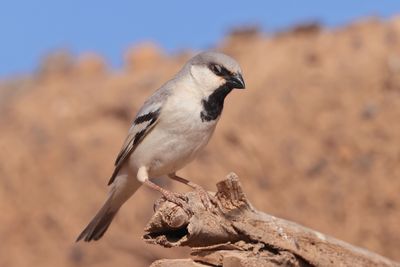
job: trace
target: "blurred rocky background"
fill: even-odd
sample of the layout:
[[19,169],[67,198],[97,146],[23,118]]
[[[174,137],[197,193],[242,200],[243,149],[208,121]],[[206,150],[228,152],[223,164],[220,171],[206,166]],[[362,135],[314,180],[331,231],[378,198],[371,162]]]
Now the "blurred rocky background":
[[[400,17],[388,20],[368,19],[335,29],[325,29],[314,23],[298,26],[273,35],[267,35],[252,27],[235,29],[219,43],[216,48],[236,58],[242,66],[247,89],[229,94],[222,118],[211,142],[199,158],[179,173],[212,191],[216,183],[232,170],[239,175],[251,201],[258,209],[299,223],[396,260],[400,259]],[[131,48],[125,55],[125,63],[122,69],[112,71],[99,55],[89,53],[75,58],[66,51],[56,52],[43,59],[36,72],[28,76],[5,79],[0,84],[0,266],[146,266],[155,259],[182,257],[188,252],[184,249],[164,249],[144,244],[140,239],[144,225],[152,214],[153,204],[160,194],[142,187],[121,210],[110,229],[100,242],[75,244],[75,238],[101,205],[107,191],[106,185],[116,157],[135,113],[147,97],[173,75],[195,51],[188,51],[173,55],[166,54],[150,42]],[[189,189],[165,178],[155,180],[169,190],[184,191]]]

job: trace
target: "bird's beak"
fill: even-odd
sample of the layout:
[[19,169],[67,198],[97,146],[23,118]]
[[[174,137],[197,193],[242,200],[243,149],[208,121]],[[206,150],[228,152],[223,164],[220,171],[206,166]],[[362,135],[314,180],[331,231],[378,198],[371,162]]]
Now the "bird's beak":
[[229,84],[232,88],[241,89],[245,89],[245,83],[241,74],[239,73],[238,73],[229,77],[227,80],[228,86]]

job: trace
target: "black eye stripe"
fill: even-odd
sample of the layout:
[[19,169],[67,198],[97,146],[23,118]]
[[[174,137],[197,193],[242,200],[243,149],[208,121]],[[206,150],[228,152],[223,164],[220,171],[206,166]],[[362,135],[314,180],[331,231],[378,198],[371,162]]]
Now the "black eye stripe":
[[[213,64],[211,64],[209,65],[209,69],[214,73],[219,76],[227,77],[232,75],[232,72],[231,72],[224,67],[220,65],[211,63]],[[220,72],[219,70],[220,68]]]

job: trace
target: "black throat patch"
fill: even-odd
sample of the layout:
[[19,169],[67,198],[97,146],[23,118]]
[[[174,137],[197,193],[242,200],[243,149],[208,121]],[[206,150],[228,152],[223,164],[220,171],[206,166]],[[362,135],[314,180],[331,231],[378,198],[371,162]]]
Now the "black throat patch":
[[215,120],[219,117],[223,109],[224,101],[225,97],[234,89],[225,84],[218,88],[207,98],[202,100],[203,109],[200,114],[200,119],[201,117],[202,122]]

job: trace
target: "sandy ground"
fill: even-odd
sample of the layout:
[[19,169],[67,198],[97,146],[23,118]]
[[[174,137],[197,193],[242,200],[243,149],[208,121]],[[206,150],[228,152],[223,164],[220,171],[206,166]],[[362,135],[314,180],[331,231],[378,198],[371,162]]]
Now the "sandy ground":
[[[400,260],[400,18],[388,21],[366,20],[339,29],[327,30],[315,26],[300,27],[272,36],[250,31],[238,31],[226,37],[217,47],[236,58],[242,65],[248,90],[235,91],[228,97],[222,119],[211,142],[198,159],[180,172],[181,176],[187,177],[210,190],[214,190],[214,184],[232,170],[239,175],[251,201],[258,209],[302,224],[356,245],[361,246],[396,260]],[[74,59],[63,51],[43,61],[37,72],[26,77],[0,81],[0,266],[146,266],[155,259],[186,256],[187,250],[168,250],[144,244],[140,239],[144,225],[152,213],[152,206],[159,193],[142,187],[122,209],[108,232],[100,242],[74,244],[75,238],[103,202],[107,191],[106,183],[113,169],[113,163],[136,111],[149,95],[176,72],[190,56],[189,52],[172,56],[166,55],[152,44],[144,44],[127,51],[123,70],[109,70],[101,57],[89,54]],[[169,190],[183,191],[188,189],[165,178],[156,180]]]

